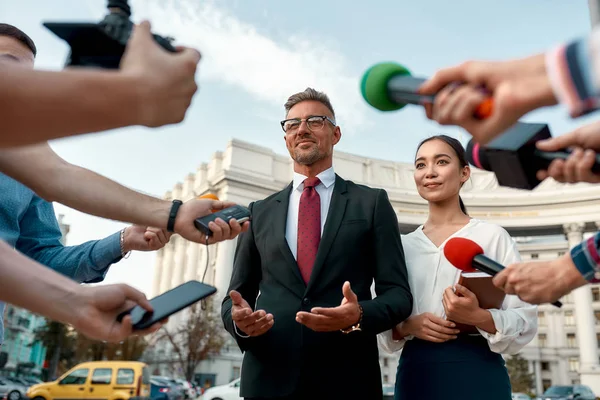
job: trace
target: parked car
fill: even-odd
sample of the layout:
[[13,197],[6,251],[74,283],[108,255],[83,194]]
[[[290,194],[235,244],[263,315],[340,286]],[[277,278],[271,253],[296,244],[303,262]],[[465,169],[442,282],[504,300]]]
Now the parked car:
[[512,400],[531,400],[531,397],[528,395],[524,393],[512,393]]
[[171,400],[170,394],[171,388],[166,382],[159,381],[155,379],[151,379],[150,382],[151,386],[150,395],[150,400]]
[[595,400],[596,397],[592,390],[586,385],[556,385],[548,388],[538,399],[545,400]]
[[158,383],[163,385],[167,385],[170,389],[169,393],[169,400],[184,400],[185,396],[182,386],[178,384],[172,379],[167,377],[151,375],[151,379]]
[[18,379],[10,377],[0,377],[0,398],[5,398],[8,400],[20,400],[26,398],[26,394],[29,384],[25,383]]
[[215,386],[207,389],[199,398],[199,400],[242,400],[239,394],[240,388],[240,380],[239,378],[225,385]]
[[200,394],[197,394],[195,389],[191,383],[185,380],[181,379],[174,379],[183,387],[186,398],[187,399],[196,399],[196,397]]
[[141,362],[129,361],[94,361],[79,364],[68,371],[57,380],[52,382],[42,383],[31,386],[27,392],[27,396],[34,400],[46,400],[76,398],[115,398],[126,400],[137,398],[148,398],[150,394],[150,376],[147,365]]

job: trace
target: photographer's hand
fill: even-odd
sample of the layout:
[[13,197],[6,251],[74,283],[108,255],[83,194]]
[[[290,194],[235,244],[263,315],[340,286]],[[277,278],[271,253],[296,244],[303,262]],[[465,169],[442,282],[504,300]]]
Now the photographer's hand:
[[201,57],[197,50],[190,48],[179,47],[177,53],[173,54],[165,50],[157,44],[152,35],[149,22],[145,21],[139,25],[135,25],[120,66],[122,73],[128,78],[132,78],[132,88],[137,94],[137,103],[131,105],[132,111],[138,116],[139,124],[150,127],[154,127],[181,122],[184,118],[193,96],[197,89],[195,78],[196,67]]

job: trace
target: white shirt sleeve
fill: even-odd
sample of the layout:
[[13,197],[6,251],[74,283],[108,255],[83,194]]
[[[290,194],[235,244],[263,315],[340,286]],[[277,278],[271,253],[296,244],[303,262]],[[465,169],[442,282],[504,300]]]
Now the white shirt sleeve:
[[378,342],[381,348],[388,353],[392,354],[398,352],[402,350],[407,340],[410,340],[414,337],[411,335],[399,340],[394,340],[392,336],[392,330],[387,330],[377,335]]
[[[524,302],[514,295],[507,295],[503,303],[501,310],[493,309],[489,310],[492,316],[496,329],[496,334],[491,334],[481,329],[477,328],[483,337],[487,339],[490,348],[492,352],[512,355],[517,353],[534,338],[537,333],[538,327],[537,306]],[[497,239],[498,260],[505,266],[520,261],[520,256],[514,240],[506,233]]]

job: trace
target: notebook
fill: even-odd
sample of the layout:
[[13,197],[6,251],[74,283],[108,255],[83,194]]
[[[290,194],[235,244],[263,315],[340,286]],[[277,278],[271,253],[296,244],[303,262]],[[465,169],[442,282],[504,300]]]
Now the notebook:
[[[465,287],[475,294],[479,302],[479,306],[484,309],[501,309],[506,295],[502,290],[493,285],[492,281],[493,277],[486,273],[482,272],[462,272],[458,282],[461,285]],[[476,326],[459,323],[456,323],[456,328],[460,329],[461,333],[478,333]]]

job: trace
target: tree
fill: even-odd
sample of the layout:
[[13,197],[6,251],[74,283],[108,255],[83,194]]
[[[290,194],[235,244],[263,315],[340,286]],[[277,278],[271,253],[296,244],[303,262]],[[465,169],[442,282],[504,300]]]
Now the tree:
[[184,371],[186,380],[193,381],[194,371],[201,361],[218,354],[225,342],[225,338],[221,326],[221,321],[220,316],[213,305],[212,300],[210,299],[205,301],[205,308],[201,303],[197,303],[191,306],[187,311],[184,321],[177,327],[171,330],[165,326],[161,330],[157,340],[168,340],[172,346],[175,357],[174,363]]
[[533,387],[534,379],[533,373],[529,373],[528,362],[519,354],[514,355],[506,361],[506,365],[510,379],[513,393],[514,392],[530,393]]
[[41,342],[47,350],[47,354],[51,356],[48,372],[48,379],[53,380],[57,378],[65,368],[67,369],[76,364],[75,343],[77,334],[68,326],[59,322],[53,321],[49,319],[45,319],[45,324],[34,331],[35,337],[34,342],[29,345],[33,345],[37,341]]
[[143,337],[131,336],[119,343],[107,343],[100,341],[92,340],[78,333],[76,344],[76,357],[79,362],[87,361],[110,360],[120,360],[135,361],[139,360],[149,343]]

